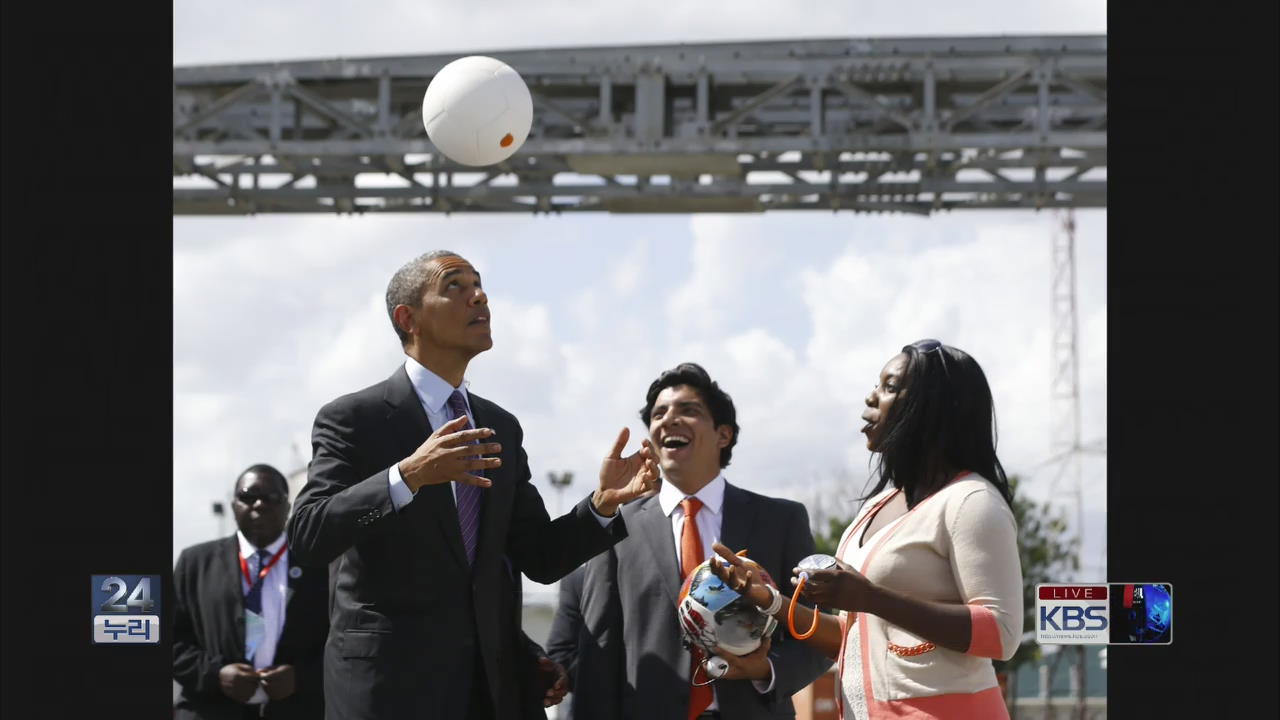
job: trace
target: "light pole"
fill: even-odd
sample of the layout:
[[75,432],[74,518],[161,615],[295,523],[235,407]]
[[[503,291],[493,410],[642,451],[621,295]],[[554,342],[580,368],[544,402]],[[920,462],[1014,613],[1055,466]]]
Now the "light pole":
[[567,471],[560,473],[548,471],[548,480],[551,485],[556,491],[556,513],[557,518],[561,513],[561,500],[564,489],[572,484],[573,476],[573,471]]
[[224,525],[225,511],[223,502],[214,501],[212,504],[212,512],[218,519],[218,529],[219,533],[218,537],[222,537],[224,533]]

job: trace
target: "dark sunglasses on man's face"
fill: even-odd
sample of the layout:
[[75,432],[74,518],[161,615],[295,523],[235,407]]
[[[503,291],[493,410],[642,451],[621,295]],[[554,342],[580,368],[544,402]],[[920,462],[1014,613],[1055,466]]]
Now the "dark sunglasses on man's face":
[[265,504],[277,504],[281,502],[285,499],[283,495],[278,493],[260,494],[241,491],[236,496],[238,500],[246,505],[251,506],[260,500]]

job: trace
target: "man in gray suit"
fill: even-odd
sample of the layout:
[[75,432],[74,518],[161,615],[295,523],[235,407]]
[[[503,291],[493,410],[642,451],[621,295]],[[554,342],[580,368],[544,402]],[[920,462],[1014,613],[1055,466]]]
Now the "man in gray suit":
[[[803,504],[764,496],[730,485],[721,470],[728,465],[739,432],[732,400],[697,364],[685,363],[661,374],[650,386],[641,414],[664,476],[659,492],[621,507],[629,537],[591,560],[562,584],[561,602],[547,647],[551,657],[569,669],[571,690],[567,711],[580,720],[638,719],[681,720],[700,718],[765,719],[795,716],[790,696],[814,681],[832,662],[779,630],[756,651],[743,657],[721,654],[731,666],[726,676],[701,689],[690,682],[696,661],[682,644],[676,611],[678,593],[685,575],[709,556],[716,540],[736,550],[744,549],[775,578],[788,578],[799,560],[816,551]],[[708,679],[700,668],[696,679],[701,684]]]

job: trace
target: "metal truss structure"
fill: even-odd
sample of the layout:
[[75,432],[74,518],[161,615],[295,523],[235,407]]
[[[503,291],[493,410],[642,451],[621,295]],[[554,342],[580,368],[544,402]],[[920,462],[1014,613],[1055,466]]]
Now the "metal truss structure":
[[1015,37],[812,40],[483,52],[507,62],[524,77],[534,97],[535,117],[529,139],[511,159],[490,169],[461,167],[434,150],[423,128],[420,101],[435,72],[459,55],[364,58],[174,68],[173,140],[174,214],[247,214],[271,212],[755,212],[777,208],[921,213],[952,209],[1106,207],[1106,36]]

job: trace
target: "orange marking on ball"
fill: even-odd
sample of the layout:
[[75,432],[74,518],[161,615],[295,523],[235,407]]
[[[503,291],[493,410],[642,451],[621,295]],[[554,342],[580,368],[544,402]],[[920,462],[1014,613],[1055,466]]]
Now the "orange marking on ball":
[[511,145],[514,141],[513,136],[508,132],[500,141],[500,146],[505,148]]

